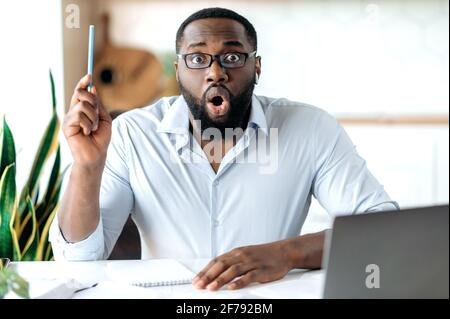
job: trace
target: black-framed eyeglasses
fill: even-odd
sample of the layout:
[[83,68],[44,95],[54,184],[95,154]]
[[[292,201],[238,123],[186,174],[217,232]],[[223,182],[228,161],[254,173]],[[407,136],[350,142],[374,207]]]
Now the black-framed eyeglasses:
[[224,68],[231,69],[240,68],[244,66],[248,58],[256,56],[256,51],[248,53],[238,52],[231,52],[222,54],[214,55],[199,52],[195,53],[183,54],[177,54],[178,58],[184,59],[186,66],[191,69],[202,69],[209,68],[212,64],[214,60],[218,60],[220,65]]

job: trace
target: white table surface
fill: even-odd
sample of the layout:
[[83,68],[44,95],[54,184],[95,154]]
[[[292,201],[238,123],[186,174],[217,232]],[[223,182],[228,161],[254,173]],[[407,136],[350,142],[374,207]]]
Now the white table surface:
[[[92,299],[99,298],[103,299],[114,298],[175,298],[179,299],[218,298],[261,298],[312,299],[321,298],[322,294],[325,274],[323,270],[310,271],[300,270],[293,270],[280,280],[263,284],[255,283],[238,290],[231,291],[224,288],[213,292],[197,289],[190,284],[147,288],[136,287],[110,281],[106,274],[106,266],[117,261],[62,262],[14,262],[9,266],[14,269],[30,283],[30,292],[31,298],[88,298]],[[204,267],[209,260],[205,259],[196,259],[194,260],[178,260],[185,266],[196,273]],[[95,284],[97,286],[77,292],[74,291],[84,288],[89,287]],[[16,298],[14,294],[10,293],[5,298]]]

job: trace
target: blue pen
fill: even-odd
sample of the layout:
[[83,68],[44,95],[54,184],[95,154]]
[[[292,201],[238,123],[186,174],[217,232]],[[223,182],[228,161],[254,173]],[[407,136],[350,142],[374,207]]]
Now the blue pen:
[[88,89],[89,93],[91,91],[92,83],[93,64],[94,54],[94,25],[90,25],[89,28],[89,40],[88,59],[88,74],[89,74],[91,78],[89,83],[88,85]]
[[[90,25],[89,28],[89,39],[88,60],[88,73],[90,76],[90,80],[87,88],[88,92],[91,92],[92,85],[93,80],[92,80],[94,56],[94,32],[95,30],[94,25]],[[98,107],[96,107],[97,119],[92,130],[95,132],[97,130],[98,126],[98,116],[99,112]]]

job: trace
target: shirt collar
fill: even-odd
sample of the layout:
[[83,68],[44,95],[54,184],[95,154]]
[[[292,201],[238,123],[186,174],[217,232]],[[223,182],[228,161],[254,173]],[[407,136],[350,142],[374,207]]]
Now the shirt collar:
[[260,130],[264,132],[265,135],[268,135],[267,124],[267,122],[266,117],[261,104],[257,97],[254,94],[252,97],[252,107],[249,119],[249,125],[253,124],[257,126]]
[[188,107],[183,96],[181,94],[173,103],[172,105],[168,104],[168,108],[163,117],[157,129],[158,132],[170,133],[181,134],[187,134],[189,129],[189,113]]
[[[186,102],[183,96],[181,94],[174,102],[173,104],[168,106],[168,110],[165,112],[164,116],[157,129],[158,132],[172,133],[177,134],[188,134],[189,128],[189,110]],[[249,126],[253,125],[262,130],[266,135],[268,134],[267,127],[267,122],[261,103],[254,94],[252,97],[252,102],[251,111],[249,119]]]

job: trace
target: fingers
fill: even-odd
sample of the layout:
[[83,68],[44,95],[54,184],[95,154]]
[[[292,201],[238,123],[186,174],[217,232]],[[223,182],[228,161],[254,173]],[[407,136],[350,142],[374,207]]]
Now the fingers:
[[213,280],[206,288],[209,290],[216,290],[227,284],[237,277],[243,275],[256,268],[256,265],[252,264],[248,264],[238,263],[240,264],[235,264],[231,266]]
[[[231,282],[228,286],[228,289],[239,289],[244,287],[253,282],[263,282],[268,281],[264,277],[264,269],[258,269],[258,265],[255,263],[241,263],[233,264],[228,267],[224,266],[223,262],[217,260],[214,265],[209,268],[209,270],[199,273],[198,278],[193,284],[199,289],[206,288],[211,291],[216,290]],[[234,282],[234,278],[238,278]]]
[[232,253],[229,253],[215,258],[194,278],[192,282],[195,287],[201,289],[206,288],[210,290],[214,290],[218,289],[235,278],[242,275],[256,267],[254,263],[246,261]]
[[96,125],[98,121],[98,117],[97,113],[96,108],[91,105],[90,103],[83,101],[78,103],[72,108],[71,112],[76,113],[82,113],[86,116],[87,116],[89,120],[94,124],[92,125]]
[[[91,75],[85,75],[78,83],[75,88],[74,93],[71,100],[70,106],[71,108],[78,103],[82,101],[85,101],[89,103],[93,106],[97,113],[100,121],[102,120],[111,123],[111,118],[108,112],[103,106],[99,95],[97,91],[95,86],[91,86],[91,92],[87,91],[87,87],[91,78]],[[97,128],[98,123],[95,123],[94,132]]]
[[72,98],[70,112],[77,112],[81,111],[93,122],[93,126],[89,129],[94,132],[98,129],[99,121],[106,121],[111,124],[111,118],[106,110],[103,106],[95,86],[92,86],[90,93],[86,89],[90,79],[90,75],[85,75],[79,82],[76,87]]
[[211,267],[213,267],[215,264],[219,259],[219,257],[217,257],[213,259],[203,268],[203,270],[198,273],[196,277],[193,278],[193,282],[194,284],[203,277],[205,276],[205,275]]
[[226,260],[223,256],[215,258],[209,262],[207,266],[193,279],[193,283],[197,288],[201,289],[205,287],[213,280],[230,266],[224,261]]
[[97,102],[97,98],[96,95],[93,94],[82,88],[79,88],[74,91],[74,97],[78,103],[80,101],[85,101],[90,103],[92,106],[96,106]]
[[91,76],[88,74],[85,75],[85,76],[81,78],[79,82],[77,84],[75,89],[80,89],[78,88],[85,89],[86,89],[91,79]]
[[76,134],[82,129],[84,135],[90,135],[93,130],[94,124],[98,121],[98,117],[93,107],[87,102],[79,102],[72,108],[66,116],[64,122],[66,138]]
[[99,119],[99,121],[104,121],[109,123],[110,125],[112,121],[110,114],[109,113],[103,105],[100,97],[98,94],[95,86],[93,86],[91,92],[96,96],[97,100],[97,112]]
[[82,112],[78,112],[73,114],[72,115],[68,120],[67,123],[67,127],[70,128],[77,128],[79,129],[73,132],[74,133],[78,133],[80,128],[85,136],[90,135],[92,131],[93,122],[83,113]]
[[279,244],[274,244],[256,245],[236,248],[229,252],[213,259],[192,281],[194,286],[201,289],[206,287],[209,290],[216,290],[227,284],[230,289],[237,289],[245,286],[252,282],[267,282],[283,278],[291,268],[286,261],[285,252],[279,250]]
[[76,94],[77,91],[82,90],[87,91],[86,89],[88,85],[91,78],[91,76],[89,75],[85,75],[84,77],[80,79],[80,80],[77,84],[74,90],[74,94],[72,97],[70,105],[72,106],[80,101],[80,100],[77,99]]
[[83,130],[83,134],[87,136],[91,134],[93,124],[89,119],[84,113],[79,113],[79,125]]
[[259,281],[258,278],[260,275],[261,271],[257,270],[253,270],[251,271],[250,271],[240,278],[228,285],[228,289],[233,289],[231,290],[243,288],[253,282]]
[[[198,288],[203,288],[213,280],[219,274],[217,274],[213,276],[212,274],[217,273],[217,271],[223,271],[227,268],[228,268],[226,264],[224,262],[227,258],[228,253],[213,259],[198,273],[196,277],[193,278],[192,283]],[[212,268],[214,268],[212,272],[210,273],[209,273]]]

